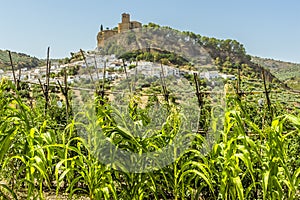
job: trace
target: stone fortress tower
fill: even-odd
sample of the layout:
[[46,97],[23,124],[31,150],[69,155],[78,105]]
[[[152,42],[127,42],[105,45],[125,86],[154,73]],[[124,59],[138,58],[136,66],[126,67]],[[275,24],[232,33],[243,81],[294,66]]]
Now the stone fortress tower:
[[120,33],[124,31],[131,30],[129,29],[141,28],[142,26],[143,25],[139,22],[135,21],[130,21],[130,15],[126,13],[123,13],[122,16],[122,22],[118,24],[118,33]]
[[127,13],[123,13],[122,15],[122,19],[121,23],[118,24],[118,30],[100,30],[100,31],[97,35],[97,47],[100,48],[104,46],[105,40],[109,39],[108,38],[113,36],[124,31],[126,31],[137,28],[141,28],[142,26],[143,25],[139,22],[135,21],[130,21],[130,15]]

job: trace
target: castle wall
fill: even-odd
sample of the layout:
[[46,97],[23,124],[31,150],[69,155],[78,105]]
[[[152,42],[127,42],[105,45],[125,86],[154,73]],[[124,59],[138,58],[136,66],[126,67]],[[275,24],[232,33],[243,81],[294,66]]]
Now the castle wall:
[[104,45],[105,40],[119,33],[133,29],[137,28],[141,28],[142,26],[143,25],[139,22],[135,21],[130,21],[130,15],[126,13],[123,13],[122,15],[122,19],[121,23],[118,23],[118,31],[114,30],[104,30],[99,32],[97,36],[97,47],[103,47]]
[[97,46],[99,47],[104,46],[104,44],[105,40],[106,40],[111,37],[117,34],[118,32],[119,31],[111,30],[104,30],[100,32],[99,32],[97,36]]
[[119,23],[118,26],[118,33],[120,33],[124,31],[130,30],[131,28],[130,23]]
[[118,33],[120,33],[124,31],[127,31],[132,29],[141,28],[142,26],[143,25],[139,22],[135,21],[130,21],[132,22],[125,23],[123,22],[118,24]]
[[123,13],[122,16],[122,23],[130,23],[130,15],[125,13]]
[[136,21],[129,22],[131,23],[131,29],[140,28],[142,28],[142,24],[141,23]]

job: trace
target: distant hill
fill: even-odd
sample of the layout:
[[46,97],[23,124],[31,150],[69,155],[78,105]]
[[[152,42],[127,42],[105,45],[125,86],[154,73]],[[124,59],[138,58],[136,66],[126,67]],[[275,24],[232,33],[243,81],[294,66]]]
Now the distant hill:
[[[45,63],[41,60],[37,58],[23,53],[11,52],[13,62],[16,67],[17,68],[21,67],[22,68],[32,68],[40,66],[44,64]],[[10,61],[8,51],[6,50],[0,50],[0,69],[5,69],[3,70],[11,69]]]
[[300,90],[300,64],[293,63],[289,62],[287,62],[271,59],[257,57],[253,56],[251,60],[252,60],[252,62],[256,63],[267,69],[269,69],[271,73],[275,75],[277,78],[283,82],[289,87],[293,89]]

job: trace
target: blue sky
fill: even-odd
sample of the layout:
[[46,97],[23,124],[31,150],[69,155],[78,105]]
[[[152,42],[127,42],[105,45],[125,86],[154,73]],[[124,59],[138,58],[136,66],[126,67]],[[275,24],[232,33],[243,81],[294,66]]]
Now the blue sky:
[[26,53],[41,58],[45,58],[47,46],[51,46],[51,56],[56,58],[69,56],[71,52],[77,52],[80,48],[87,50],[96,48],[96,36],[101,24],[105,27],[115,27],[121,19],[121,13],[126,12],[131,14],[131,19],[145,23],[152,22],[181,30],[188,30],[206,36],[224,39],[228,38],[235,39],[244,44],[248,54],[300,63],[300,1],[296,0],[247,0],[211,0],[207,1],[197,0],[174,1],[166,0],[112,0],[108,1],[96,0],[0,0],[0,49],[8,49],[14,51]]

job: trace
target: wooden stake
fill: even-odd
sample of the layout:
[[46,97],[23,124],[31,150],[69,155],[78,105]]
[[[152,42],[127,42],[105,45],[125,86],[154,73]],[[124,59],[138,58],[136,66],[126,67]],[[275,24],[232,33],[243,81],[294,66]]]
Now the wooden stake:
[[42,91],[45,98],[45,92],[44,87],[40,79],[38,78],[39,83],[42,89]]
[[192,74],[194,75],[194,80],[196,88],[196,96],[197,94],[199,108],[202,108],[203,104],[203,101],[202,96],[199,89],[200,88],[199,86],[198,77],[197,73]]
[[[20,78],[18,78],[17,81],[17,89],[20,90],[21,89],[20,86],[20,82],[21,82]],[[22,77],[21,76],[20,73],[21,75],[21,70],[19,68],[19,77]]]
[[266,97],[268,108],[268,109],[271,113],[271,102],[269,96],[270,91],[268,90],[266,84],[265,69],[262,70],[262,75],[263,79],[264,89]]
[[202,93],[200,92],[200,88],[198,80],[198,76],[197,73],[192,74],[194,75],[194,80],[196,88],[196,93],[198,101],[199,109],[199,119],[198,132],[203,135],[205,135],[204,128],[203,130],[202,123],[202,112],[203,102]]
[[103,75],[102,90],[101,94],[102,100],[103,101],[104,100],[104,96],[105,86],[105,80],[106,76],[105,78],[106,74],[106,62],[105,60],[103,71]]
[[20,82],[21,78],[21,66],[19,64],[19,68],[18,71],[19,69],[18,79]]
[[65,87],[63,88],[59,80],[57,80],[59,86],[63,95],[64,95],[66,103],[66,117],[68,121],[69,116],[70,106],[68,94],[69,88],[68,89],[67,77],[67,73],[65,68],[64,71],[64,83]]
[[86,69],[87,68],[92,82],[94,82],[93,78],[88,65],[86,59],[86,58],[82,49],[80,49],[80,51],[83,57],[84,61],[86,65]]
[[125,60],[123,59],[122,58],[123,65],[123,69],[125,73],[125,77],[128,82],[128,87],[131,94],[132,90],[130,84],[128,80],[128,75],[125,64]]
[[128,76],[125,64],[125,60],[123,59],[122,58],[124,73],[125,71],[125,77],[127,80]]
[[66,117],[68,121],[69,115],[69,104],[68,91],[68,87],[67,76],[67,72],[65,68],[64,73],[64,82],[65,88],[64,93],[66,104]]
[[46,82],[44,90],[45,102],[46,100],[45,105],[45,113],[44,111],[45,115],[46,115],[48,107],[49,99],[49,87],[50,71],[50,64],[51,66],[50,59],[50,47],[48,47],[47,52],[46,70]]
[[164,70],[163,67],[162,62],[159,63],[161,63],[161,67],[162,73],[161,71],[161,75],[160,79],[161,77],[161,82],[163,90],[164,95],[165,97],[165,101],[168,102],[169,98],[169,96],[166,85],[165,80]]
[[10,50],[9,52],[8,50],[11,65],[13,74],[13,77],[15,85],[17,85],[17,83],[16,79],[14,66],[11,54]]
[[99,81],[99,71],[97,65],[96,57],[94,54],[94,60],[96,73],[98,81]]
[[136,63],[135,72],[133,86],[132,91],[136,92],[135,91],[136,89],[137,75],[138,71],[137,70],[137,64],[138,64],[136,60]]
[[241,75],[240,71],[241,73],[240,68],[238,65],[238,77],[236,89],[236,92],[239,98],[241,97],[240,84],[240,80],[241,82],[240,78],[241,80],[240,73]]
[[96,94],[98,95],[100,90],[100,83],[99,70],[97,66],[96,56],[94,54],[94,59],[95,67],[97,78],[96,90]]

